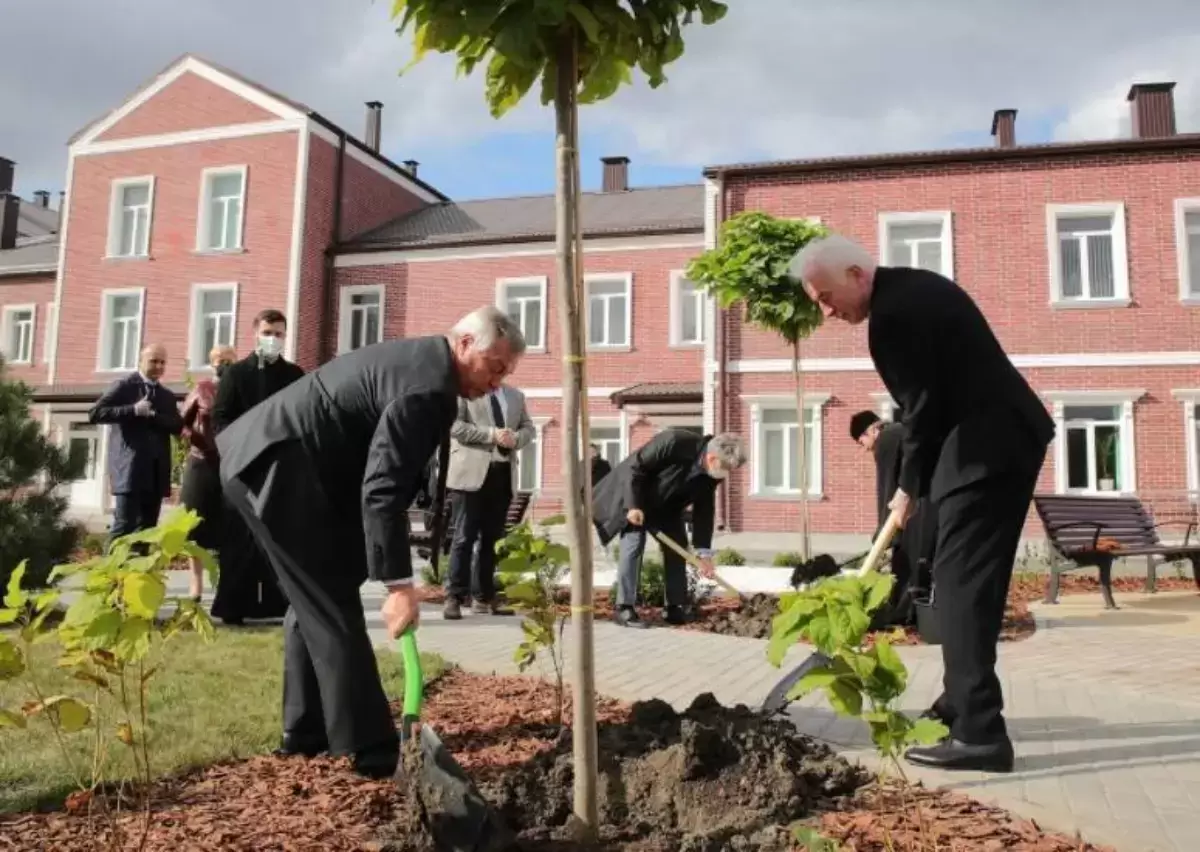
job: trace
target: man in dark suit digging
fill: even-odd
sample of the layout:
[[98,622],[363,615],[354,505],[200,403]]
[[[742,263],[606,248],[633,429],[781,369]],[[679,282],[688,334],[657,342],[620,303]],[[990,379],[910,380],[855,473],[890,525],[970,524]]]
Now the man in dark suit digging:
[[440,447],[441,471],[446,471],[450,428],[456,417],[459,396],[474,400],[499,386],[526,348],[519,328],[498,308],[487,306],[464,316],[448,334],[366,346],[330,361],[247,411],[218,436],[222,482],[232,504],[241,512],[271,562],[290,605],[286,615],[282,753],[312,756],[322,751],[351,756],[355,769],[368,777],[389,777],[397,767],[398,737],[381,684],[363,610],[359,587],[369,577],[388,586],[381,614],[392,639],[418,620],[418,600],[413,583],[407,512],[420,487],[431,455]]
[[937,513],[937,540],[934,573],[943,638],[944,692],[929,712],[950,726],[950,736],[934,746],[910,748],[908,761],[938,768],[1007,772],[1013,770],[1014,751],[1005,726],[1001,686],[995,672],[997,643],[1020,535],[1054,427],[1043,404],[1008,358],[980,310],[966,292],[946,277],[919,269],[878,267],[863,246],[836,234],[810,242],[795,255],[789,270],[826,315],[854,325],[867,321],[871,357],[884,384],[904,412],[899,482],[888,507],[909,519],[919,497],[927,494]]

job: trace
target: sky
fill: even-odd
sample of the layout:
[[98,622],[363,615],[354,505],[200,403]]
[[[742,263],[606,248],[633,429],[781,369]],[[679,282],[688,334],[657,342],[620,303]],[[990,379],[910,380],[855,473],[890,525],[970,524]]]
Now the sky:
[[[990,121],[996,108],[1016,108],[1018,142],[1110,138],[1129,134],[1127,94],[1130,83],[1174,81],[1179,131],[1200,133],[1200,2],[1189,0],[906,0],[836,0],[729,0],[730,13],[716,26],[685,29],[686,53],[668,69],[668,83],[654,91],[639,79],[603,104],[586,107],[581,115],[584,188],[599,188],[602,155],[628,155],[634,186],[698,182],[705,164],[991,144]],[[398,74],[411,56],[411,36],[396,36],[387,0],[2,0],[4,42],[0,60],[0,155],[17,162],[16,191],[25,196],[45,188],[56,197],[64,182],[67,137],[125,100],[179,55],[190,52],[225,66],[311,107],[361,137],[367,100],[383,101],[383,152],[396,161],[418,159],[421,176],[455,199],[553,192],[553,116],[532,97],[500,120],[491,119],[484,104],[482,71],[460,79],[450,57],[432,55],[403,75]]]

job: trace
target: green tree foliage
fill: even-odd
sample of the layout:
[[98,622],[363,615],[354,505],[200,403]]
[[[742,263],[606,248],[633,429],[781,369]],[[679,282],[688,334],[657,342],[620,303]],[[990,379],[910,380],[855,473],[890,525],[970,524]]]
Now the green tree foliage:
[[49,439],[39,422],[31,416],[32,389],[24,383],[10,378],[0,359],[0,584],[5,584],[20,560],[26,562],[26,581],[35,585],[44,582],[54,564],[67,560],[82,533],[80,526],[64,520],[69,501],[59,492],[59,486],[77,477],[83,469],[84,459],[72,459]]
[[683,27],[698,19],[707,26],[723,19],[728,5],[714,0],[485,0],[393,0],[393,18],[398,20],[397,34],[414,31],[414,53],[409,68],[431,51],[456,54],[459,75],[471,75],[479,65],[485,65],[487,103],[493,116],[498,118],[521,102],[534,85],[539,83],[541,104],[548,105],[555,101],[560,40],[565,33],[574,37],[578,46],[578,100],[584,105],[606,100],[624,84],[632,83],[632,69],[640,69],[653,89],[666,82],[665,67],[684,55]]

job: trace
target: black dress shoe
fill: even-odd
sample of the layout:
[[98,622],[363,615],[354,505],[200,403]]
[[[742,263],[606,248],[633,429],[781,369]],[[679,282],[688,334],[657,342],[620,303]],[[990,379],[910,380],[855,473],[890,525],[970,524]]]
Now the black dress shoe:
[[645,622],[641,620],[635,608],[627,606],[623,606],[619,608],[614,620],[620,626],[641,629],[645,629],[647,626]]
[[684,625],[687,621],[687,614],[682,606],[673,605],[665,607],[664,616],[664,621],[669,624],[675,626],[679,626]]
[[963,770],[1000,773],[1008,773],[1013,771],[1015,759],[1012,743],[1007,739],[997,743],[979,744],[969,744],[949,737],[935,745],[910,748],[905,755],[906,760],[914,765],[947,770]]
[[386,746],[361,750],[355,753],[352,759],[352,766],[355,772],[365,777],[378,780],[391,778],[395,775],[399,760],[399,743]]
[[282,739],[279,747],[271,753],[277,757],[288,757],[293,756],[314,757],[328,750],[328,744],[323,740],[302,739],[286,733]]

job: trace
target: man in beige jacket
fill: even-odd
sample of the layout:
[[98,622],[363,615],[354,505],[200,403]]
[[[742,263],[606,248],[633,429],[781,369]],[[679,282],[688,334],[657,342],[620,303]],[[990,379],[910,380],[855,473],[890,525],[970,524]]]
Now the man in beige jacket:
[[[473,597],[473,610],[480,614],[511,615],[512,611],[497,599],[494,581],[495,567],[495,544],[504,536],[507,511],[518,482],[517,453],[535,437],[535,428],[527,412],[524,395],[514,387],[502,386],[488,394],[473,400],[459,399],[457,418],[451,429],[451,449],[446,482],[453,508],[453,535],[450,553],[444,617],[451,620],[462,619],[461,606]],[[472,572],[472,554],[477,543],[480,550]]]

